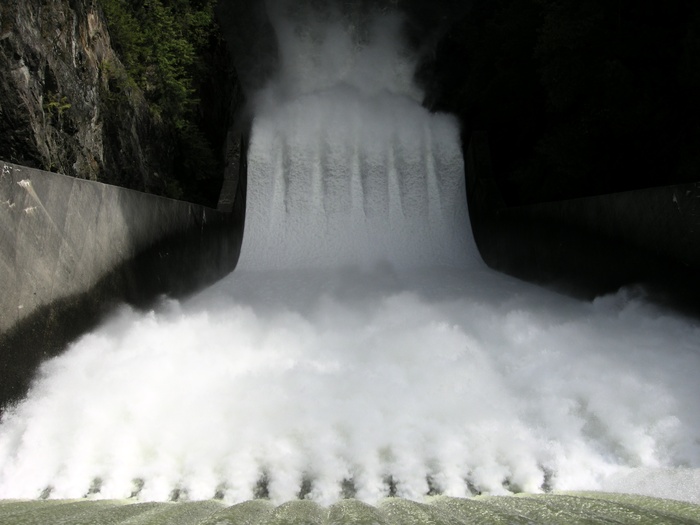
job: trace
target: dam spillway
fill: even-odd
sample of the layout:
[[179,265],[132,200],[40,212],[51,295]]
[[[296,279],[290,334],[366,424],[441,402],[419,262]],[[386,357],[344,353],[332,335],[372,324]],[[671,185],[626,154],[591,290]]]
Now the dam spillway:
[[[283,52],[281,74],[258,99],[249,152],[248,211],[239,269],[218,284],[182,302],[167,299],[147,314],[124,307],[100,327],[42,366],[27,398],[6,410],[0,428],[0,498],[45,499],[81,498],[150,501],[222,499],[227,505],[263,497],[276,506],[297,498],[328,508],[343,498],[374,504],[388,496],[420,501],[433,494],[462,498],[473,495],[562,490],[619,490],[697,501],[696,478],[682,476],[684,469],[700,468],[700,416],[697,411],[700,334],[698,323],[647,303],[641,290],[631,289],[586,304],[492,272],[479,261],[469,227],[458,129],[454,120],[422,109],[412,78],[414,65],[397,35],[397,21],[391,17],[376,20],[375,33],[358,35],[344,25],[306,23],[304,31],[277,20]],[[634,485],[631,480],[645,471],[651,481]],[[653,473],[662,468],[672,473],[656,483]]]
[[254,125],[249,152],[248,210],[242,255],[237,268],[244,270],[303,268],[365,267],[383,263],[406,268],[437,266],[461,267],[480,264],[468,224],[464,170],[457,123],[449,115],[432,115],[412,99],[387,93],[368,94],[352,86],[343,85],[338,88],[288,101],[260,111]]

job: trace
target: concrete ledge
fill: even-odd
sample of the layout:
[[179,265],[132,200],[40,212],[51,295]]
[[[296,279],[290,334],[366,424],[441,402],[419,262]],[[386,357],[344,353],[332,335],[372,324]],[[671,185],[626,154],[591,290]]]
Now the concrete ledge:
[[244,211],[241,198],[232,212],[226,213],[196,205],[108,185],[0,162],[0,290],[0,375],[3,379],[0,389],[0,404],[22,393],[38,361],[59,351],[71,340],[93,325],[116,304],[124,301],[138,305],[146,305],[160,294],[180,296],[212,282],[233,270],[237,261],[241,243]]
[[516,218],[526,217],[559,222],[573,229],[589,232],[611,239],[620,239],[630,246],[646,251],[654,255],[672,260],[687,267],[700,268],[700,183],[659,187],[564,201],[544,203],[529,206],[500,210],[500,215]]

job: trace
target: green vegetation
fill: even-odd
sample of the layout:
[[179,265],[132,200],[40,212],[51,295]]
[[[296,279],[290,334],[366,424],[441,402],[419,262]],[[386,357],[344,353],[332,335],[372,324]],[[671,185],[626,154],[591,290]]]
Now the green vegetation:
[[71,108],[72,106],[68,101],[67,96],[60,96],[53,93],[49,93],[46,97],[44,103],[44,110],[50,114],[55,115],[62,116],[64,112]]
[[214,0],[100,0],[107,19],[114,45],[126,67],[130,77],[143,91],[154,110],[180,128],[186,127],[191,118],[191,110],[198,102],[195,96],[194,78],[203,72],[197,59],[204,52],[215,29],[213,14]]
[[[109,76],[117,82],[117,93],[122,93],[127,86],[136,86],[143,92],[152,114],[172,130],[175,154],[174,171],[166,180],[165,193],[172,197],[198,201],[204,200],[199,193],[197,181],[221,177],[217,156],[203,129],[204,125],[201,121],[199,93],[203,80],[210,76],[212,65],[206,58],[219,33],[214,18],[215,0],[99,0],[107,20],[113,45],[126,69],[127,79],[117,73]],[[103,68],[113,69],[112,65],[103,63]]]

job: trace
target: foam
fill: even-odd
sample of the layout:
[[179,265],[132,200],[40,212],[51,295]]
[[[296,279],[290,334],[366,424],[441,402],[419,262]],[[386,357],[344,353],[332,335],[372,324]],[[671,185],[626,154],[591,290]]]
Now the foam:
[[[647,304],[642,295],[626,290],[590,303],[579,302],[489,271],[478,261],[468,221],[458,131],[454,119],[426,112],[411,95],[415,86],[406,85],[399,37],[352,39],[349,74],[281,75],[259,101],[250,150],[248,213],[240,268],[220,283],[185,301],[166,300],[146,314],[124,306],[112,319],[42,366],[27,398],[6,411],[0,424],[0,498],[125,498],[134,495],[143,500],[222,498],[229,503],[266,495],[276,503],[303,496],[327,506],[347,494],[372,503],[389,494],[420,500],[428,493],[462,496],[480,492],[607,489],[679,496],[693,492],[669,485],[688,478],[659,476],[643,486],[628,472],[700,467],[700,382],[700,330],[698,323]],[[378,66],[375,84],[347,80]],[[340,32],[333,51],[351,49]],[[400,75],[385,74],[398,61]],[[320,46],[336,32],[314,40]]]

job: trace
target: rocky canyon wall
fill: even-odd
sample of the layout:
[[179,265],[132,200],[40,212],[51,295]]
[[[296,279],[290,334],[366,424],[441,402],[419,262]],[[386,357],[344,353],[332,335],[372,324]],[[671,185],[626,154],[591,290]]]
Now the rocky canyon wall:
[[168,131],[149,110],[139,90],[129,83],[124,68],[112,47],[104,16],[96,2],[89,0],[40,0],[28,2],[21,0],[5,0],[0,5],[0,150],[0,158],[33,167],[91,180],[99,180],[156,193],[163,193],[163,173],[171,169]]

